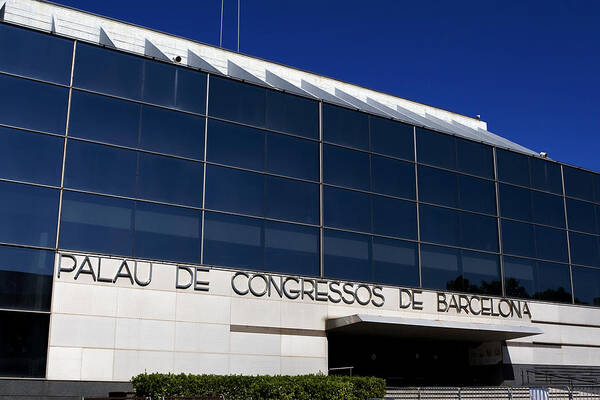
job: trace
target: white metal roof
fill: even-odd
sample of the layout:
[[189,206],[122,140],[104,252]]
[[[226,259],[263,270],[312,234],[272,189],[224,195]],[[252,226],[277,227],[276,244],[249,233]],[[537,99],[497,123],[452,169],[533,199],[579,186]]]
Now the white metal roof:
[[[82,40],[158,59],[192,67],[293,93],[318,99],[420,126],[532,155],[537,153],[488,131],[486,122],[463,115],[301,70],[150,29],[41,0],[0,0],[0,20],[68,37]],[[172,61],[180,56],[181,62]]]

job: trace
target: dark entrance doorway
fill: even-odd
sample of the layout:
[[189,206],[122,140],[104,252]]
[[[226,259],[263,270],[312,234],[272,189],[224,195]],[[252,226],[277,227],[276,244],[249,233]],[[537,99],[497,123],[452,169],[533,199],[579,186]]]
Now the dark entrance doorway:
[[500,348],[500,342],[487,344],[475,342],[434,340],[405,337],[396,338],[392,337],[328,333],[329,349],[329,368],[353,367],[353,375],[374,376],[385,378],[389,386],[498,385],[503,381],[501,356],[494,348]]

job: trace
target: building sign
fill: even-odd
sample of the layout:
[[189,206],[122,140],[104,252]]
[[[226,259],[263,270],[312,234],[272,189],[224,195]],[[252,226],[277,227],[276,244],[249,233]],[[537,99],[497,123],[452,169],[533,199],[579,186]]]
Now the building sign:
[[[319,279],[254,272],[234,272],[231,279],[231,288],[236,295],[297,300],[306,300],[329,303],[380,307],[384,306],[386,299],[383,286],[343,281]],[[78,256],[71,254],[60,254],[57,271],[57,279],[63,279],[65,274],[77,281],[82,275],[88,276],[93,282],[116,283],[122,281],[134,286],[145,287],[152,283],[153,269],[153,262],[141,262],[124,259],[118,261],[118,267],[111,270],[103,269],[101,257]],[[478,295],[456,294],[441,292],[436,292],[435,310],[439,313],[450,313],[463,315],[486,316],[505,318],[532,318],[528,303],[524,301]],[[207,267],[177,266],[173,269],[175,276],[175,289],[191,289],[201,292],[209,292],[210,286],[209,273],[211,269]],[[424,310],[426,301],[422,289],[395,288],[399,302],[399,309],[419,311]]]

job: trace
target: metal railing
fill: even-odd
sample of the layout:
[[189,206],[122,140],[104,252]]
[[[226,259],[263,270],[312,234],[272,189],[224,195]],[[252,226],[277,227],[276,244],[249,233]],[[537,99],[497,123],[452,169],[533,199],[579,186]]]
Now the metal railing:
[[388,388],[387,391],[386,399],[405,400],[473,400],[477,399],[496,400],[600,400],[600,385],[580,385],[576,386],[534,387],[422,387]]

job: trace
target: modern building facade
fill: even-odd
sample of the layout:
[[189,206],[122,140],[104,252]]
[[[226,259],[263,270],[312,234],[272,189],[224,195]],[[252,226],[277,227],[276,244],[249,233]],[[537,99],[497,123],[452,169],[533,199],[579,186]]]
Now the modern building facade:
[[600,174],[552,161],[490,132],[483,121],[284,66],[95,15],[36,0],[8,1],[0,8],[0,389],[0,398],[28,387],[71,394],[126,388],[128,379],[142,371],[233,374],[286,374],[347,372],[383,376],[393,385],[458,384],[517,384],[549,378],[591,382],[600,376]]

